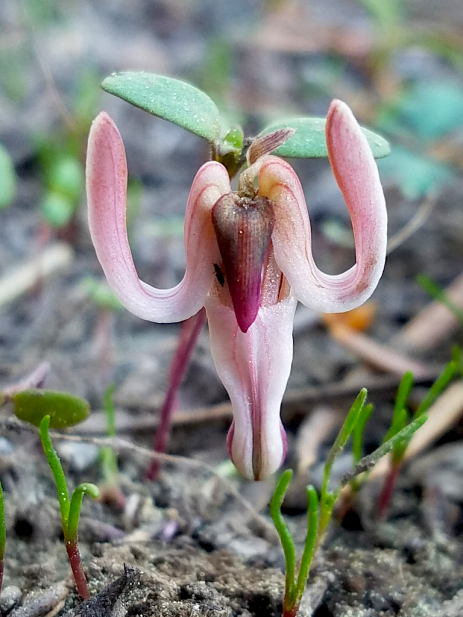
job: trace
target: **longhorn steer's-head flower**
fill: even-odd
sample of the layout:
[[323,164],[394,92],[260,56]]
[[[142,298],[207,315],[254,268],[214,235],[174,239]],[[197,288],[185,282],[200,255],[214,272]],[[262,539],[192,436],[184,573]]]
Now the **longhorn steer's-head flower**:
[[199,170],[192,184],[185,215],[184,236],[186,255],[186,270],[183,280],[175,287],[165,290],[157,289],[139,280],[128,243],[126,224],[127,165],[122,139],[113,121],[104,111],[95,120],[90,132],[87,163],[87,184],[90,230],[97,255],[111,287],[125,307],[140,318],[161,323],[182,321],[194,315],[204,306],[208,317],[212,353],[218,373],[231,398],[234,416],[227,440],[230,457],[243,476],[259,481],[277,470],[285,458],[286,438],[279,416],[281,401],[289,375],[292,358],[292,324],[297,301],[322,312],[343,312],[357,307],[371,295],[381,276],[385,261],[387,215],[377,167],[367,141],[349,108],[341,101],[332,101],[326,121],[326,135],[330,164],[349,211],[355,239],[356,264],[341,275],[326,275],[318,269],[312,257],[310,223],[301,184],[291,166],[280,158],[270,155],[261,156],[241,174],[238,191],[233,193],[226,168],[218,162],[207,162]]

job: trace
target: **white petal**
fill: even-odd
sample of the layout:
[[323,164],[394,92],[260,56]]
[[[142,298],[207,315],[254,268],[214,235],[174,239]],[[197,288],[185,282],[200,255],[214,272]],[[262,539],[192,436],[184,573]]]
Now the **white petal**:
[[280,419],[280,406],[290,372],[292,357],[292,327],[296,302],[295,298],[289,297],[275,305],[261,308],[254,322],[244,334],[239,327],[233,310],[217,301],[216,297],[210,296],[206,304],[212,353],[218,374],[229,394],[233,406],[234,422],[230,430],[228,444],[231,459],[241,474],[248,479],[260,480],[275,472],[282,464],[286,451],[286,440]]

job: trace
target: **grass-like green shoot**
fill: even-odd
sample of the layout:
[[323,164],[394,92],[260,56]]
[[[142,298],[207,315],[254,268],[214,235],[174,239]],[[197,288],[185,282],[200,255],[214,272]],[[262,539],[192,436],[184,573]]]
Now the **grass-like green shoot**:
[[83,571],[78,544],[78,526],[82,501],[84,493],[94,498],[99,498],[99,489],[92,483],[82,483],[69,495],[65,474],[58,456],[53,446],[49,433],[49,428],[65,428],[80,423],[89,415],[90,409],[89,403],[84,399],[64,392],[36,389],[29,389],[18,392],[13,398],[16,416],[21,419],[39,427],[42,445],[54,478],[56,485],[66,549],[78,592],[85,599],[90,597],[86,579]]
[[[100,460],[103,479],[103,484],[100,485],[102,501],[116,505],[119,508],[123,508],[125,503],[125,497],[120,487],[119,471],[117,458],[113,448],[109,446],[100,448]],[[110,384],[105,391],[103,398],[103,406],[106,414],[107,426],[106,434],[110,438],[114,438],[116,434],[115,407],[113,401],[113,394],[116,388],[115,384]]]
[[[286,566],[285,591],[283,603],[283,617],[293,617],[297,615],[315,552],[322,542],[336,503],[344,487],[372,468],[379,459],[405,442],[409,442],[410,438],[427,419],[424,413],[402,428],[393,435],[374,452],[366,457],[360,458],[363,447],[363,432],[373,407],[366,403],[367,389],[362,389],[353,404],[329,453],[325,464],[320,499],[313,485],[307,487],[308,507],[308,519],[306,539],[298,570],[296,566],[296,551],[294,541],[281,513],[281,508],[287,489],[292,477],[292,470],[286,470],[279,479],[270,504],[270,513],[282,545]],[[330,489],[330,479],[334,463],[345,447],[352,435],[355,466],[351,473],[345,475],[336,489]]]
[[[410,392],[413,386],[413,376],[411,372],[405,373],[399,386],[395,402],[391,426],[384,440],[386,444],[405,428],[425,415],[428,410],[450,381],[458,367],[459,361],[455,356],[446,366],[430,388],[428,392],[413,414],[408,411],[407,404]],[[390,503],[404,459],[407,448],[408,448],[412,435],[396,441],[391,453],[392,465],[386,477],[378,500],[377,515],[379,520],[386,520]]]
[[40,434],[43,447],[55,481],[59,503],[66,549],[78,592],[83,598],[88,599],[90,596],[86,579],[83,570],[78,544],[78,526],[82,501],[84,493],[95,499],[99,497],[99,489],[92,483],[82,483],[69,495],[66,479],[60,460],[54,448],[49,434],[50,416],[46,415],[40,423]]
[[433,279],[424,274],[419,274],[416,279],[418,283],[431,297],[440,302],[452,312],[463,326],[463,311],[462,307],[455,303],[442,287],[437,284]]

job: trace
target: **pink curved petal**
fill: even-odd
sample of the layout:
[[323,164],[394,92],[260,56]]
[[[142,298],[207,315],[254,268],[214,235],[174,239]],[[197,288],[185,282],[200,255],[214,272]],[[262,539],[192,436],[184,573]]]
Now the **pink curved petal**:
[[197,313],[203,306],[208,292],[214,279],[214,263],[219,263],[221,259],[211,219],[211,208],[220,197],[231,190],[227,171],[220,163],[208,162],[200,168],[193,182],[186,211],[184,231],[187,268],[184,277],[178,285],[170,289],[162,290],[154,288],[139,280],[132,257],[127,235],[126,217],[127,164],[123,143],[116,125],[106,113],[102,112],[94,121],[90,132],[87,157],[87,194],[90,232],[97,255],[109,284],[123,305],[134,314],[143,319],[162,323],[182,321]]
[[245,333],[239,328],[233,309],[219,302],[212,294],[206,302],[212,353],[218,374],[229,394],[232,403],[234,418],[227,442],[231,459],[241,474],[248,479],[261,480],[275,472],[283,462],[286,452],[286,437],[280,421],[280,405],[289,375],[292,358],[292,329],[296,300],[291,296],[275,305],[261,308],[254,322]]
[[290,165],[276,157],[268,156],[261,164],[258,179],[259,193],[273,201],[275,210],[275,225],[272,237],[276,262],[290,283],[293,293],[303,304],[323,312],[341,312],[353,309],[363,303],[373,292],[381,276],[385,262],[387,238],[387,215],[383,193],[376,164],[367,141],[349,108],[340,101],[332,101],[327,118],[326,133],[330,162],[337,182],[343,194],[351,219],[355,240],[356,264],[344,273],[337,275],[327,275],[317,268],[312,256],[310,224],[305,199],[299,179]]

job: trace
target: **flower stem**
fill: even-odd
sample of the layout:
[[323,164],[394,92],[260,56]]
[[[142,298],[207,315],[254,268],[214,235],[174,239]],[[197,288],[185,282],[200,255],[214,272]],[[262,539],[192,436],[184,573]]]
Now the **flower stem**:
[[[170,431],[172,417],[175,406],[178,391],[187,369],[191,356],[200,333],[206,320],[206,315],[204,307],[199,312],[182,323],[178,344],[170,369],[168,383],[168,387],[164,402],[160,412],[160,421],[155,436],[153,446],[154,451],[164,453],[166,449]],[[153,481],[157,479],[162,464],[158,460],[153,460],[146,474],[147,479]]]

